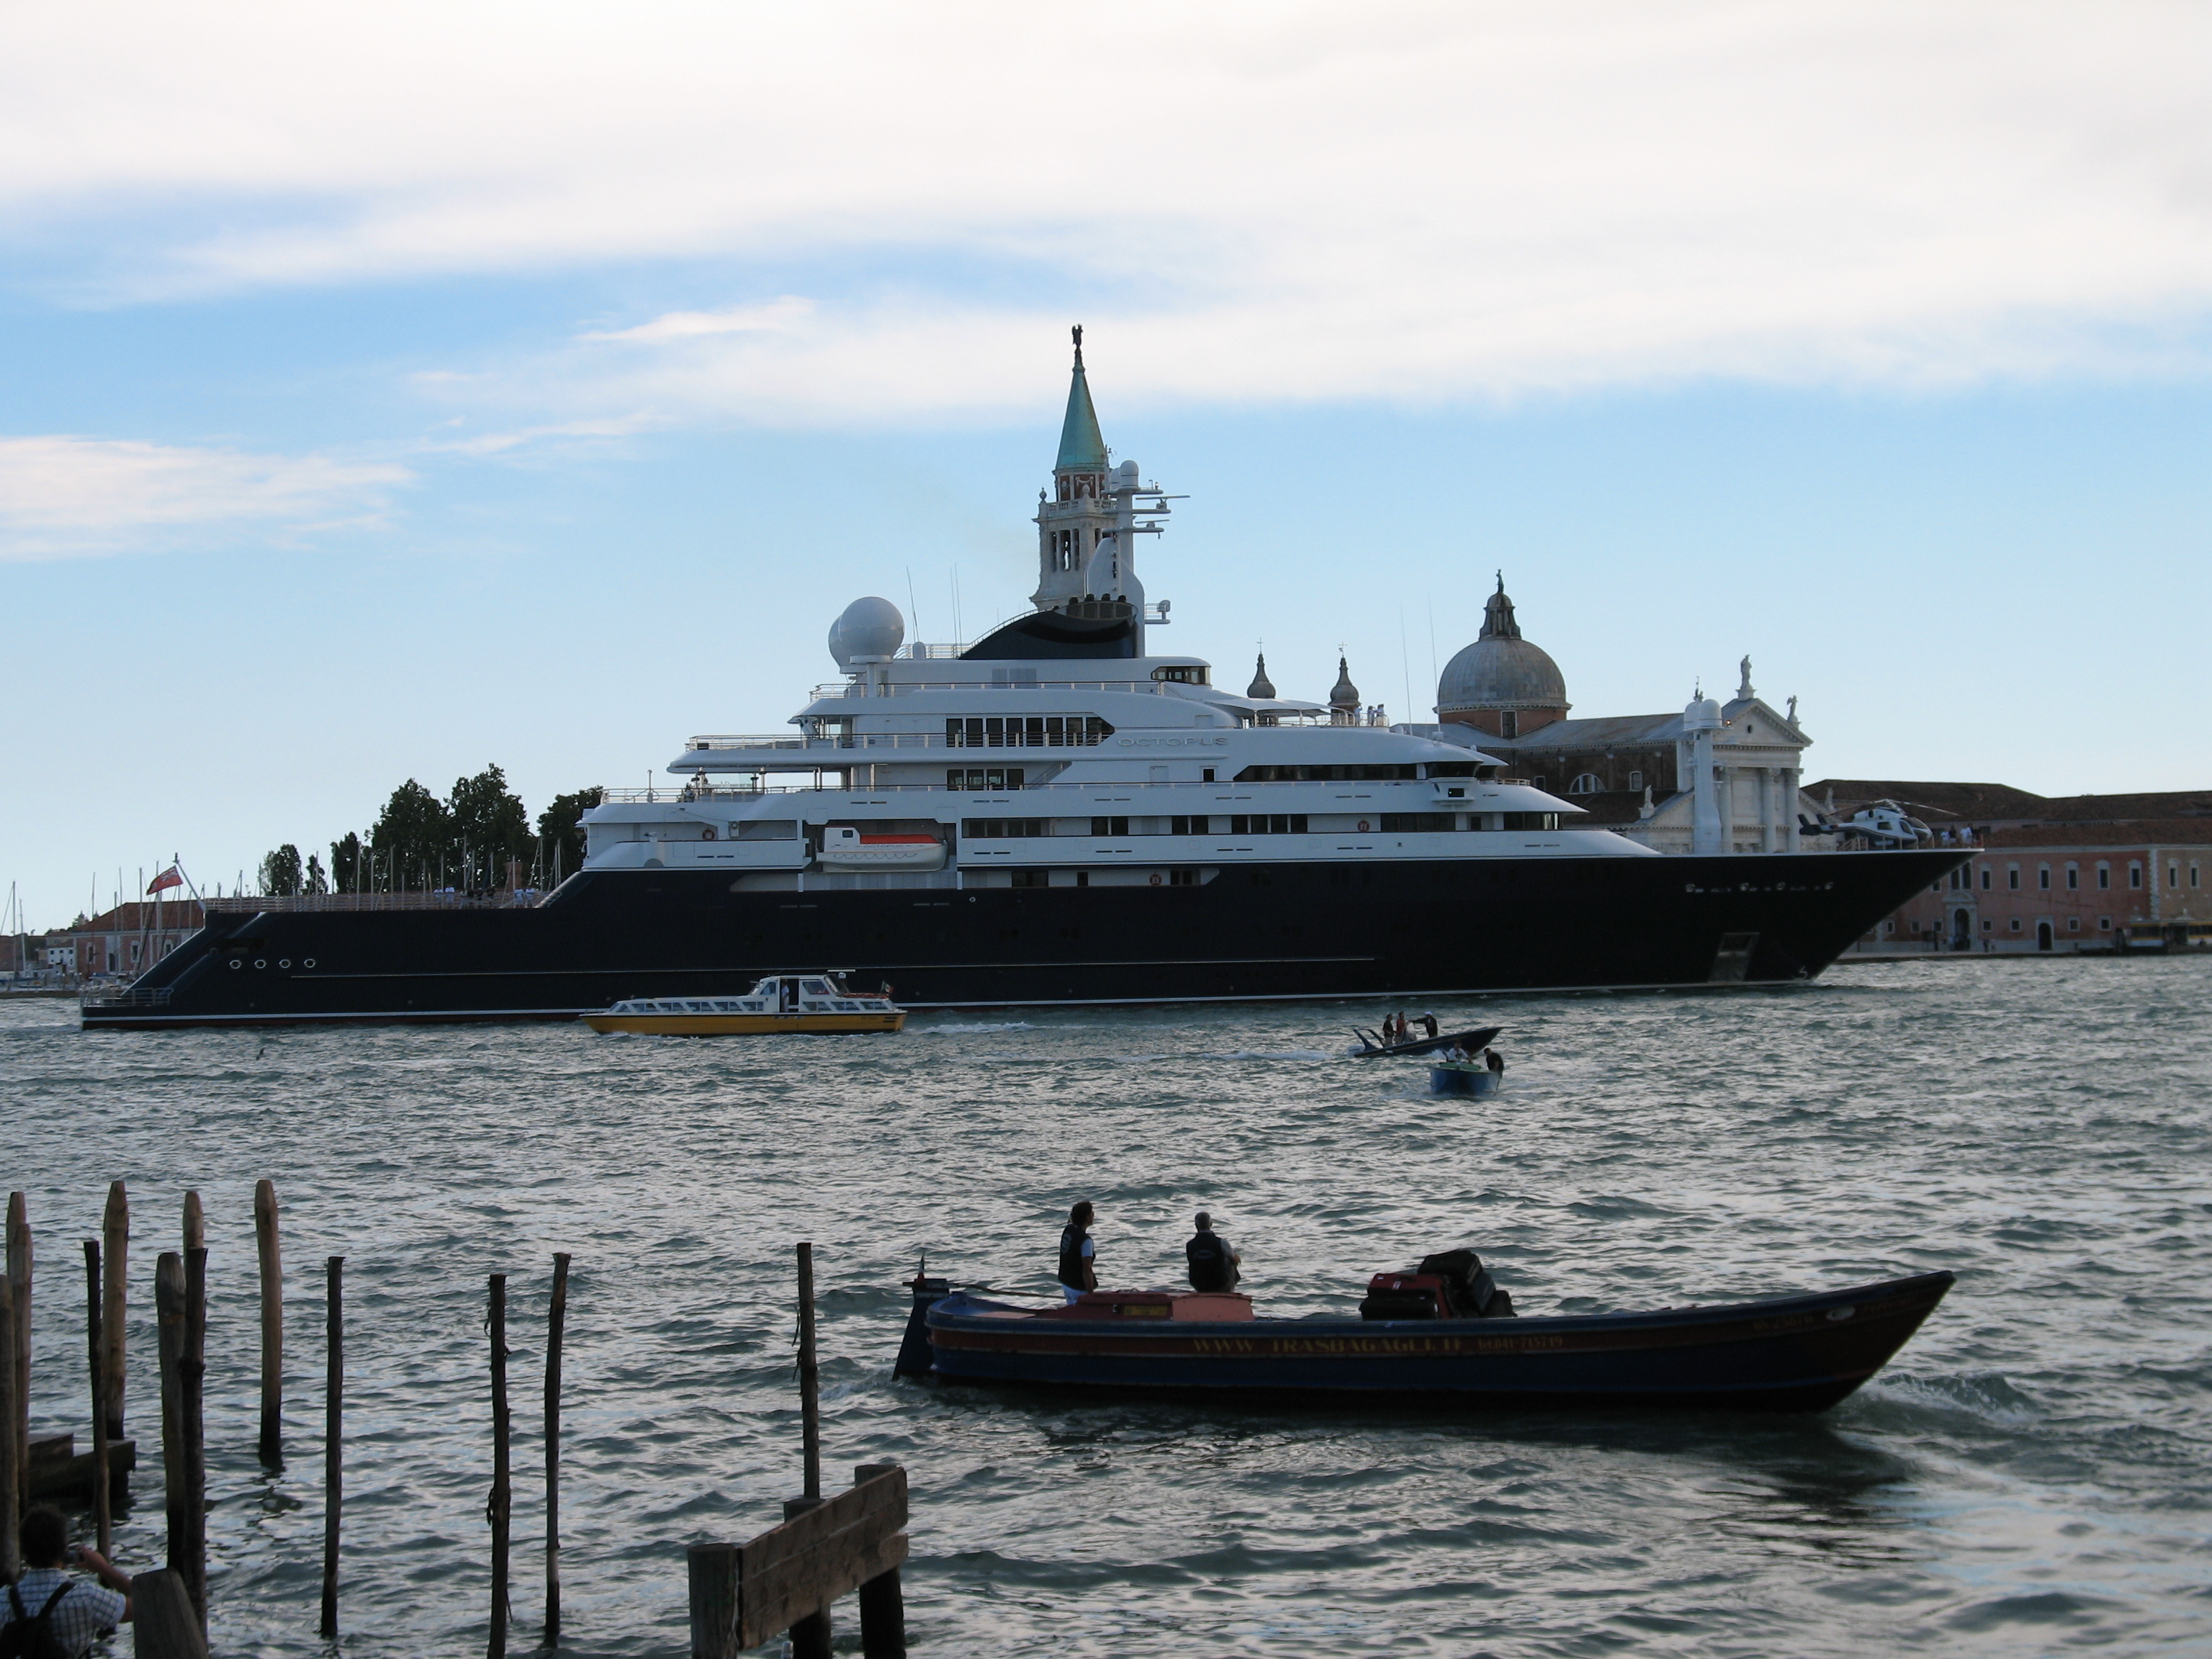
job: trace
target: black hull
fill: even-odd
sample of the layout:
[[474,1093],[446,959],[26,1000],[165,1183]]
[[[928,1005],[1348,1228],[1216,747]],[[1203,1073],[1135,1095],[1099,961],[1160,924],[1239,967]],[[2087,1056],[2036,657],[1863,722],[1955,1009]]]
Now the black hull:
[[1228,868],[1205,886],[731,891],[726,872],[586,872],[536,908],[225,912],[135,981],[127,998],[84,1008],[88,1029],[566,1018],[628,998],[743,994],[763,974],[817,967],[849,969],[861,989],[885,981],[910,1008],[1093,1005],[1677,988],[1718,983],[1781,984],[1809,979],[1917,889],[1936,881],[1969,854],[1949,850],[1821,854],[1283,864]]
[[[1422,1321],[1255,1318],[1223,1322],[1085,1316],[1083,1309],[1037,1310],[921,1286],[899,1372],[930,1375],[945,1382],[1142,1398],[1206,1398],[1238,1406],[1268,1401],[1424,1403],[1433,1407],[1572,1412],[1663,1409],[1802,1412],[1825,1410],[1849,1395],[1889,1362],[1943,1299],[1955,1277],[1944,1272],[1763,1302],[1638,1313]],[[920,1322],[928,1370],[919,1373],[910,1359],[912,1325]]]

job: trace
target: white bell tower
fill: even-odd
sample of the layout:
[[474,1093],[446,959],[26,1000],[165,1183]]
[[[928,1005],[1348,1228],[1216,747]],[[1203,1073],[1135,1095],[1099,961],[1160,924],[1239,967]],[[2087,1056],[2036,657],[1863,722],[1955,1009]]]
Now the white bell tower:
[[[1159,532],[1155,519],[1169,510],[1157,489],[1144,489],[1134,461],[1112,465],[1091,397],[1082,353],[1082,326],[1073,328],[1074,351],[1071,385],[1050,492],[1040,492],[1038,514],[1040,582],[1031,599],[1036,607],[1092,621],[1133,617],[1141,639],[1146,603],[1144,589],[1134,570],[1133,545],[1137,535]],[[1140,507],[1139,496],[1152,498]]]

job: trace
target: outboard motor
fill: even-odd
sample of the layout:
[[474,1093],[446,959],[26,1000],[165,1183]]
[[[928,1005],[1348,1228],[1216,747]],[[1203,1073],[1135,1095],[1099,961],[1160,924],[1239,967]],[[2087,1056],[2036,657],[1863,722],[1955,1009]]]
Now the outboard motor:
[[918,1269],[916,1276],[907,1283],[913,1294],[912,1310],[894,1367],[893,1377],[928,1376],[933,1370],[933,1351],[928,1337],[927,1316],[931,1307],[951,1293],[949,1279],[927,1278],[925,1269]]
[[1516,1317],[1510,1292],[1498,1286],[1473,1249],[1461,1249],[1426,1255],[1416,1267],[1373,1276],[1359,1310],[1363,1321]]

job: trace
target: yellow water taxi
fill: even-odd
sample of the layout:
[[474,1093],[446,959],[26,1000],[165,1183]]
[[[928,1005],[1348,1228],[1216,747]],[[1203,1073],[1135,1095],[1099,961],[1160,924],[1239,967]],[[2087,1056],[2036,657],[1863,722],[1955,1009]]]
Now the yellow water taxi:
[[693,1036],[779,1034],[860,1034],[898,1031],[904,1026],[908,1012],[891,1004],[888,993],[867,994],[853,991],[834,973],[773,975],[761,979],[745,996],[635,999],[617,1002],[608,1009],[580,1016],[581,1021],[596,1032]]

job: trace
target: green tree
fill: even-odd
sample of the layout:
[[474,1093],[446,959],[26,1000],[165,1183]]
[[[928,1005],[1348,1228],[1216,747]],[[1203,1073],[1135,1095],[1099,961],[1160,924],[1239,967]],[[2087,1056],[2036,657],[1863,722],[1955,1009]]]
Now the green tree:
[[301,856],[295,845],[287,843],[265,855],[260,864],[259,875],[263,894],[273,896],[291,896],[301,891],[302,871]]
[[331,878],[334,890],[340,892],[356,892],[362,890],[365,874],[362,844],[357,833],[349,831],[343,838],[331,844]]
[[604,789],[592,787],[570,794],[558,795],[538,819],[539,835],[544,846],[547,882],[556,866],[562,876],[572,874],[583,866],[586,842],[580,822],[583,812],[603,803]]
[[453,820],[447,805],[412,778],[394,790],[371,831],[369,845],[376,858],[375,881],[385,890],[427,887],[435,882],[453,847]]
[[477,776],[457,780],[447,804],[460,884],[471,889],[503,886],[508,860],[521,860],[526,869],[534,848],[526,809],[522,801],[508,790],[501,768],[492,764]]
[[330,883],[318,857],[312,854],[307,856],[302,892],[313,895],[326,894],[331,891]]

